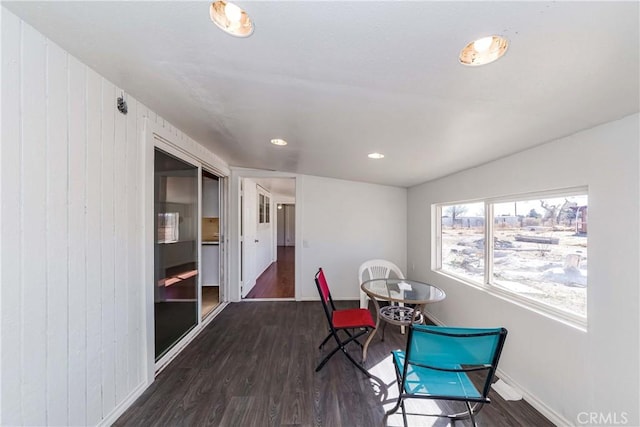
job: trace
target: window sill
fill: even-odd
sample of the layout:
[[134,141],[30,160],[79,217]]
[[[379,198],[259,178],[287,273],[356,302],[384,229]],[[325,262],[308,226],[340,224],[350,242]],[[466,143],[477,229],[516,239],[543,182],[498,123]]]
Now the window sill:
[[545,304],[523,297],[494,285],[484,285],[479,282],[475,282],[468,279],[451,273],[438,270],[431,270],[435,273],[443,276],[455,281],[474,288],[478,290],[505,301],[516,305],[550,319],[561,323],[583,332],[587,332],[587,319],[577,315],[559,310]]

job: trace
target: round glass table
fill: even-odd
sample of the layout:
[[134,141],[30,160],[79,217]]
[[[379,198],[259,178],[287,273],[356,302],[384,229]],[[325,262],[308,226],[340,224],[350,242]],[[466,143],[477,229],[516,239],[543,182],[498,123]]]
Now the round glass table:
[[[366,357],[368,346],[378,329],[380,319],[395,325],[407,326],[413,323],[422,323],[424,319],[422,313],[426,304],[442,301],[447,295],[438,287],[414,280],[391,278],[381,278],[366,281],[362,283],[361,288],[370,298],[374,303],[377,315],[376,320],[376,327],[366,341],[363,347],[363,362],[366,361]],[[381,308],[378,301],[394,302],[399,304],[390,304]]]

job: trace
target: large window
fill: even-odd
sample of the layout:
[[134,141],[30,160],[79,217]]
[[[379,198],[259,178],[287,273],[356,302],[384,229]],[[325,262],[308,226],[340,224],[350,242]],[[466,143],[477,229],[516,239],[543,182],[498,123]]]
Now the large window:
[[578,322],[586,321],[588,239],[587,218],[588,200],[586,188],[487,200],[480,202],[445,204],[437,205],[436,240],[436,270],[483,287],[515,300]]
[[484,203],[471,203],[467,204],[442,205],[440,221],[441,227],[441,269],[470,280],[478,282],[484,282],[485,254],[485,239],[484,235],[485,225],[485,212]]

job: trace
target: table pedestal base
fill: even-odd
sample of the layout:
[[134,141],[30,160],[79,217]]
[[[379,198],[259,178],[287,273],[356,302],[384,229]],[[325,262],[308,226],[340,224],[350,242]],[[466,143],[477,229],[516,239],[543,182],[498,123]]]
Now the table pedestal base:
[[407,326],[412,323],[423,323],[423,318],[422,313],[416,311],[412,308],[404,306],[393,305],[389,305],[380,309],[379,314],[384,321],[401,326]]
[[[425,319],[422,313],[424,309],[424,305],[420,305],[413,308],[395,305],[391,305],[380,308],[378,301],[373,297],[370,299],[374,302],[376,313],[376,322],[375,329],[369,333],[369,336],[365,342],[363,348],[363,365],[366,361],[368,346],[378,330],[379,324],[381,319],[388,323],[403,326],[408,326],[414,323],[423,323]],[[384,341],[384,334],[382,338]]]

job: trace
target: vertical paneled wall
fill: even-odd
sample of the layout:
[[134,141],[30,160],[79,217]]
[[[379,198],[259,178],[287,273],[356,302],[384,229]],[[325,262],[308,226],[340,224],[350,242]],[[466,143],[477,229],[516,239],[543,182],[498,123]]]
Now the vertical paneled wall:
[[[3,10],[2,23],[2,124],[2,374],[2,425],[91,425],[97,423],[142,382],[141,309],[141,272],[129,264],[129,257],[141,253],[139,177],[140,125],[136,100],[129,99],[130,112],[125,117],[114,108],[119,90],[11,14]],[[129,323],[129,317],[141,319]]]
[[3,8],[2,13],[2,137],[0,155],[1,192],[0,307],[1,330],[0,425],[94,425],[110,415],[144,384],[145,353],[143,307],[143,206],[142,135],[145,117],[161,126],[193,152],[212,163],[221,163],[217,157],[190,139],[131,97],[125,95],[129,110],[126,116],[116,110],[116,100],[122,91]]

